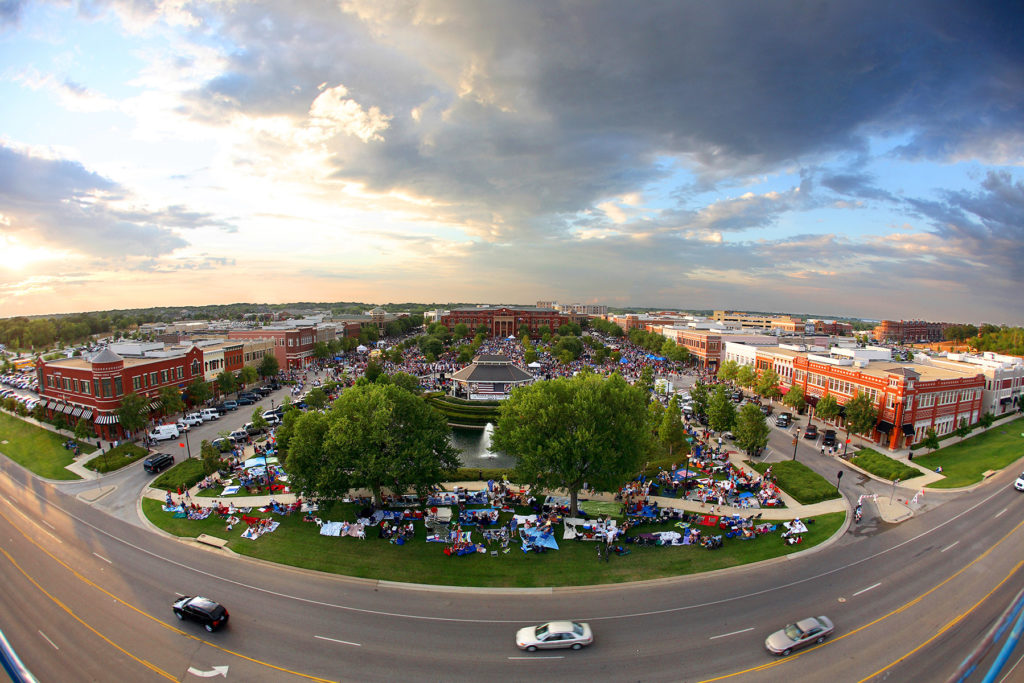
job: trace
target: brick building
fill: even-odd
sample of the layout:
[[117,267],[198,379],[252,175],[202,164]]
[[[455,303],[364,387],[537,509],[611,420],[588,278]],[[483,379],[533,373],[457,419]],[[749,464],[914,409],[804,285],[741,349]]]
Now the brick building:
[[541,336],[540,327],[546,326],[554,333],[563,325],[572,322],[579,322],[579,317],[560,313],[553,309],[529,307],[488,306],[454,309],[442,316],[441,323],[451,330],[460,323],[466,324],[473,332],[481,325],[488,327],[488,336],[503,338],[511,336],[520,337],[520,326],[526,325],[532,338]]
[[918,320],[904,321],[884,320],[873,329],[872,335],[878,342],[913,343],[924,341],[936,342],[944,340],[946,330],[952,324],[940,322],[929,322]]
[[193,346],[183,352],[164,357],[123,358],[108,348],[91,358],[77,357],[41,363],[36,367],[40,393],[48,418],[62,413],[69,424],[75,424],[81,417],[93,423],[96,432],[102,439],[113,440],[128,437],[120,425],[117,413],[123,397],[131,392],[150,399],[150,416],[155,417],[160,414],[159,394],[161,387],[170,386],[183,390],[194,378],[203,376],[203,352],[197,347]]
[[305,368],[314,361],[313,349],[316,339],[316,328],[312,325],[304,326],[272,325],[254,329],[230,330],[228,334],[228,339],[274,339],[274,352],[281,370],[292,370]]

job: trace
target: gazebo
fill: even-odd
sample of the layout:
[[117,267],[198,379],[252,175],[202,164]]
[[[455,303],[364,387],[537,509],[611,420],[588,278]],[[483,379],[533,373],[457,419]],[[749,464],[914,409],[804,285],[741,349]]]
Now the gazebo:
[[494,354],[481,354],[475,358],[470,365],[452,374],[451,378],[455,394],[473,400],[493,400],[506,398],[514,387],[531,383],[535,379],[530,373],[514,365],[507,356]]

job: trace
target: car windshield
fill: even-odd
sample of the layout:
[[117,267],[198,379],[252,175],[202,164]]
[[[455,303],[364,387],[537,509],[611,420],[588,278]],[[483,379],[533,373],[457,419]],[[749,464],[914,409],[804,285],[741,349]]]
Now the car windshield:
[[784,632],[787,637],[788,638],[793,641],[799,640],[802,636],[802,633],[798,627],[794,624],[790,624],[785,627]]
[[573,632],[578,636],[582,636],[583,634],[583,628],[580,624],[576,623],[573,623]]
[[543,624],[545,625],[538,626],[535,631],[535,635],[537,638],[541,638],[548,634],[549,628],[549,624]]

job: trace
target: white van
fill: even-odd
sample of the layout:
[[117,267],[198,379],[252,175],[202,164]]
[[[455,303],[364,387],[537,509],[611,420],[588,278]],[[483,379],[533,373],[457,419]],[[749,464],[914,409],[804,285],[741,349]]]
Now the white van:
[[204,418],[201,413],[195,412],[184,415],[181,421],[191,426],[196,426],[200,425],[204,422]]
[[172,424],[167,425],[157,425],[149,435],[150,440],[159,441],[178,438],[180,433],[176,425]]

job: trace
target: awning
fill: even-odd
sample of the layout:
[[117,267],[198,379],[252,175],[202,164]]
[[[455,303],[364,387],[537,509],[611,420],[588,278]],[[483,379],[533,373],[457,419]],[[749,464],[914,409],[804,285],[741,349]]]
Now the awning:
[[93,411],[89,409],[83,409],[83,412],[81,417],[86,420],[90,420],[91,419],[93,415]]
[[60,412],[64,414],[69,415],[72,411],[74,407],[70,404],[62,404],[59,408]]
[[41,407],[45,408],[49,406],[50,401],[47,399],[42,399],[39,404]]
[[80,406],[75,406],[71,414],[71,417],[76,418],[80,417],[84,409]]
[[159,400],[155,401],[154,401],[149,404],[148,409],[150,411],[156,410],[160,408],[162,404]]
[[888,433],[892,431],[894,427],[893,423],[883,420],[881,420],[877,423],[876,428],[879,432]]
[[901,426],[902,433],[906,436],[912,436],[915,432],[914,426],[911,424],[905,424]]
[[100,415],[96,420],[96,424],[113,424],[119,422],[117,415],[110,414],[112,415]]
[[810,395],[806,395],[805,398],[805,402],[812,407],[816,408],[817,405],[821,397]]
[[1006,397],[1000,399],[1000,403],[1001,405],[1005,405],[1011,402],[1012,401],[1012,397]]

